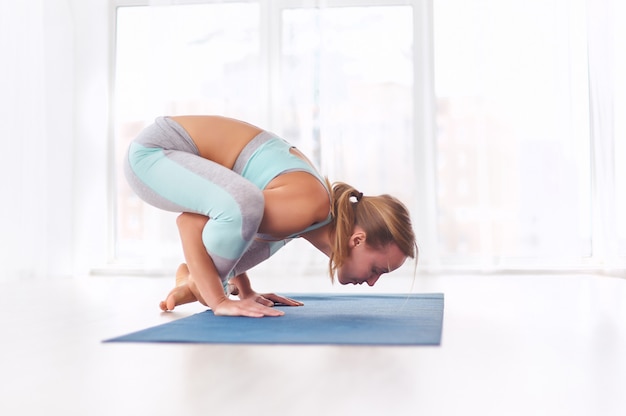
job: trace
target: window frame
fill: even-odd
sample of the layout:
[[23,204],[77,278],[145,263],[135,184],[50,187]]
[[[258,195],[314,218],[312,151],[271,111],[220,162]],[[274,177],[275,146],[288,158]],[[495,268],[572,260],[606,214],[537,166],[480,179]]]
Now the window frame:
[[[608,125],[614,118],[603,119],[594,114],[590,104],[590,119],[592,123],[589,140],[592,151],[591,176],[591,196],[592,225],[591,235],[592,255],[588,258],[580,258],[577,264],[556,264],[548,267],[526,266],[463,265],[454,267],[442,264],[438,251],[437,198],[420,198],[419,195],[436,195],[435,145],[436,141],[436,100],[434,86],[433,0],[257,0],[261,10],[260,37],[265,83],[262,95],[267,104],[264,118],[269,129],[280,126],[279,111],[272,111],[279,106],[279,96],[272,94],[279,81],[281,26],[281,11],[290,8],[375,6],[413,6],[413,69],[414,73],[413,94],[414,105],[413,172],[417,191],[412,201],[407,201],[413,216],[414,226],[421,250],[419,270],[423,273],[462,272],[482,272],[533,271],[552,272],[573,271],[625,275],[626,255],[617,252],[618,245],[616,232],[617,216],[614,204],[614,164],[609,162],[614,142],[613,131]],[[587,4],[587,35],[590,39],[588,59],[590,71],[598,71],[589,76],[590,103],[594,97],[598,96],[610,101],[610,85],[601,84],[599,80],[610,78],[601,56],[594,55],[593,49],[605,41],[610,32],[605,30],[615,23],[608,12],[606,2]],[[202,4],[233,2],[246,2],[246,0],[110,0],[109,69],[110,114],[114,114],[116,13],[118,7]],[[109,116],[107,175],[108,209],[107,259],[110,265],[115,265],[115,173],[112,168],[114,164],[114,120]],[[159,271],[143,271],[152,274]]]

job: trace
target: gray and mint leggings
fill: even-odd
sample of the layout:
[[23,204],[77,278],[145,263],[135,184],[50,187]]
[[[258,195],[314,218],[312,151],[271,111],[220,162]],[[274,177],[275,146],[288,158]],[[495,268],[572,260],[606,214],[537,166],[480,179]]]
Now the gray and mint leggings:
[[233,170],[201,157],[195,143],[183,128],[170,118],[158,117],[153,124],[145,128],[134,141],[130,144],[124,168],[127,180],[134,192],[146,202],[158,208],[169,211],[198,213],[210,218],[202,232],[203,243],[214,263],[225,287],[229,278],[254,266],[270,256],[287,242],[286,240],[271,242],[254,240],[264,213],[264,197],[261,189],[241,175],[241,171],[256,148],[274,137],[264,131],[249,143],[237,160]]

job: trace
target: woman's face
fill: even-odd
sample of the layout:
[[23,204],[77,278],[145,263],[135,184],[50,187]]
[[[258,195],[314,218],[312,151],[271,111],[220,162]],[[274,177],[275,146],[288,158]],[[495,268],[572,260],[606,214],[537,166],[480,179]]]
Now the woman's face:
[[361,230],[357,228],[351,238],[349,244],[350,250],[350,254],[342,266],[338,269],[337,274],[338,280],[342,285],[367,283],[369,286],[373,286],[383,273],[387,273],[397,269],[404,263],[406,257],[399,248],[396,243],[391,243],[381,248],[376,249],[368,245],[365,238],[365,233]]

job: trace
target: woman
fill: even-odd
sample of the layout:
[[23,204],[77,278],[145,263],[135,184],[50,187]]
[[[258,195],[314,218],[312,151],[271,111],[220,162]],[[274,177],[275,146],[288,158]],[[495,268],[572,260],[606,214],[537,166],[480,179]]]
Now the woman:
[[[235,315],[255,317],[283,315],[282,311],[272,308],[275,302],[291,306],[301,306],[300,302],[274,294],[261,295],[252,290],[246,271],[268,258],[293,238],[302,237],[328,256],[331,278],[336,274],[340,284],[366,284],[373,286],[381,275],[401,267],[407,257],[416,258],[417,248],[408,212],[402,203],[388,195],[368,197],[346,184],[338,183],[331,188],[304,155],[285,141],[266,131],[245,122],[218,116],[158,117],[153,124],[144,129],[129,147],[125,173],[131,188],[145,201],[161,209],[183,213],[176,219],[186,263],[179,266],[176,276],[176,286],[159,306],[166,312],[181,304],[198,301],[210,307],[215,315]],[[239,300],[231,299],[229,294],[238,295]]]

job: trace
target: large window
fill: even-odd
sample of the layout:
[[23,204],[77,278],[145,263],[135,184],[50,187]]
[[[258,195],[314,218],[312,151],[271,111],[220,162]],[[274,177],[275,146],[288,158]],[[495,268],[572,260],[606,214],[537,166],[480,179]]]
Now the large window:
[[[117,172],[128,142],[157,116],[169,114],[220,114],[243,119],[283,136],[307,153],[329,179],[349,182],[368,194],[391,193],[405,201],[412,211],[421,248],[420,267],[483,269],[602,267],[624,265],[626,250],[626,126],[626,85],[618,74],[626,72],[626,33],[620,24],[626,13],[621,3],[608,1],[512,0],[269,0],[158,2],[159,6],[119,0],[116,15],[116,48],[114,126]],[[146,269],[171,270],[182,257],[173,214],[153,209],[133,195],[120,174],[113,194],[116,199],[114,255],[116,262]],[[289,263],[294,273],[323,273],[326,264],[308,259],[319,254],[305,244],[293,243],[283,250],[298,250],[297,255],[280,255],[267,270]]]

